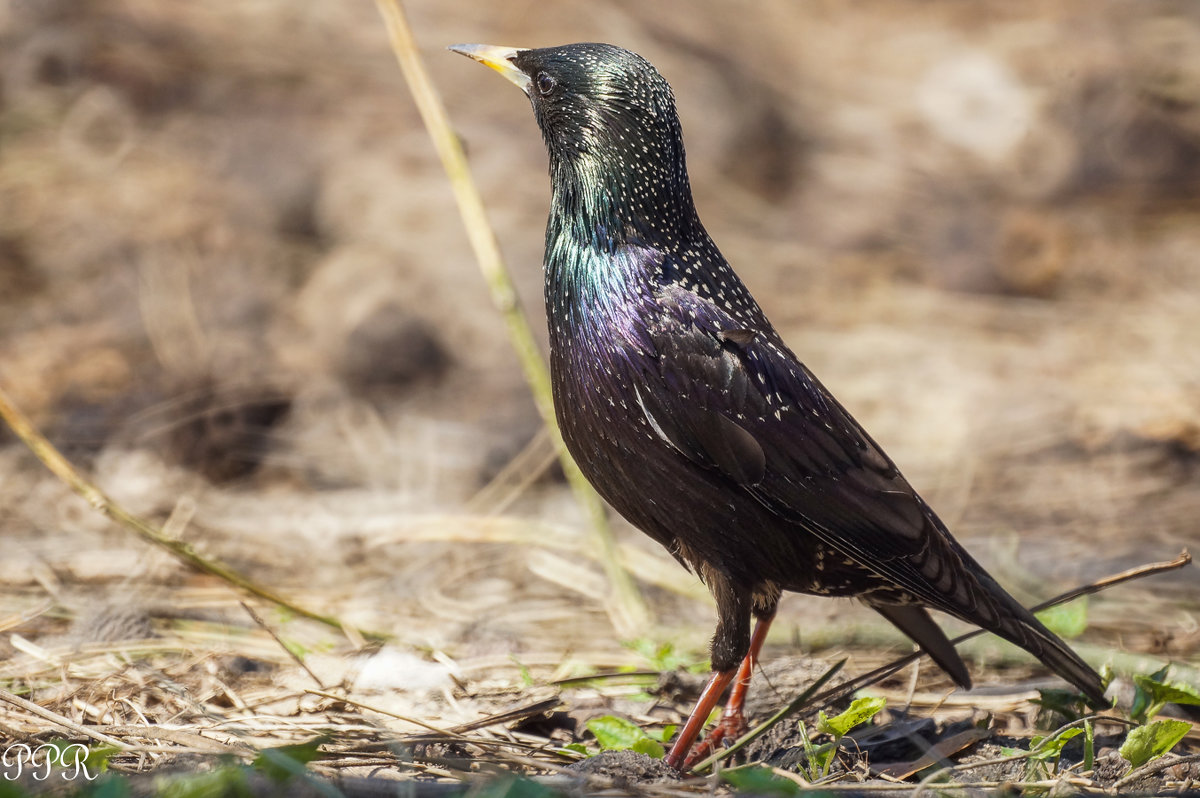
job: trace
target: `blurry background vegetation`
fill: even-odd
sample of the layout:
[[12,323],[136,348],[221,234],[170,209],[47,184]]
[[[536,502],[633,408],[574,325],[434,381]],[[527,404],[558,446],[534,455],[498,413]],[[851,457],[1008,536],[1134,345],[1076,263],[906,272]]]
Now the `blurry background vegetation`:
[[[555,469],[502,326],[479,279],[449,191],[370,2],[103,0],[0,0],[0,382],[58,445],[129,509],[161,521],[174,511],[178,534],[265,582],[362,627],[387,630],[420,656],[393,661],[379,678],[419,691],[430,650],[466,669],[556,662],[597,650],[593,662],[637,662],[606,626],[601,568],[574,553],[585,541],[584,521]],[[612,41],[649,57],[676,89],[698,205],[708,228],[795,350],[878,439],[965,544],[1025,601],[1197,543],[1200,512],[1200,5],[1193,2],[870,0],[459,2],[412,1],[406,4],[429,67],[459,129],[524,301],[541,329],[541,247],[548,197],[545,154],[525,98],[444,46],[461,41],[538,47],[582,40]],[[185,621],[246,620],[228,589],[191,573],[94,514],[0,429],[0,586],[9,628],[46,650],[67,651],[83,642],[181,633]],[[1096,597],[1090,615],[1092,642],[1167,657],[1193,657],[1200,644],[1194,569]],[[701,587],[637,532],[617,526],[661,629],[645,631],[702,657],[712,618]],[[851,602],[788,597],[774,644],[844,645],[873,621]],[[4,635],[0,659],[32,655]]]

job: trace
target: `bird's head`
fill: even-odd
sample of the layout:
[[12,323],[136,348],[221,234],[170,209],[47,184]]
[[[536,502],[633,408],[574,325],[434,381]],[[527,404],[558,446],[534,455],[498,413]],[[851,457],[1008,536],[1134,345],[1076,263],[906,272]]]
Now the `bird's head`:
[[655,145],[680,137],[674,101],[669,85],[649,62],[637,54],[610,44],[582,43],[548,48],[524,49],[477,45],[456,45],[449,48],[491,67],[521,88],[529,97],[552,157],[573,160],[589,157],[616,158],[635,147]]
[[571,195],[582,189],[584,204],[592,205],[595,199],[624,218],[626,222],[644,221],[650,213],[684,217],[692,216],[681,132],[671,88],[654,67],[642,56],[609,44],[581,43],[540,49],[522,49],[473,44],[453,46],[449,48],[490,67],[521,88],[530,99],[549,152],[552,177],[556,191]]

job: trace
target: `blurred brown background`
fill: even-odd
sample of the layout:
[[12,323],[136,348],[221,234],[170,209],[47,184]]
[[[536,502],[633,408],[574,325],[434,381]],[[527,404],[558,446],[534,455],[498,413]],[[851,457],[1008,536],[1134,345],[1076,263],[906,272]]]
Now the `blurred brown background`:
[[[0,382],[58,445],[129,509],[161,521],[174,510],[184,538],[310,604],[457,657],[615,645],[603,621],[601,569],[555,547],[583,545],[583,519],[534,440],[540,424],[472,259],[454,203],[370,2],[103,0],[0,0]],[[537,47],[581,40],[606,40],[643,53],[676,89],[698,205],[708,228],[795,350],[878,439],[959,537],[1021,597],[1031,601],[1113,570],[1196,546],[1200,513],[1200,6],[1193,2],[834,0],[728,2],[417,2],[406,4],[429,67],[463,139],[524,301],[541,331],[541,244],[548,199],[545,154],[526,100],[511,86],[443,48],[460,41]],[[46,597],[77,614],[94,603],[161,602],[202,614],[214,588],[109,524],[49,476],[6,430],[0,432],[0,584],[15,612]],[[1093,634],[1115,645],[1180,657],[1197,650],[1195,569],[1115,591],[1093,601]],[[631,529],[617,527],[622,541],[662,567],[638,572],[660,624],[702,652],[712,610],[667,588],[704,592]],[[816,640],[867,620],[852,603],[789,598],[781,634]]]

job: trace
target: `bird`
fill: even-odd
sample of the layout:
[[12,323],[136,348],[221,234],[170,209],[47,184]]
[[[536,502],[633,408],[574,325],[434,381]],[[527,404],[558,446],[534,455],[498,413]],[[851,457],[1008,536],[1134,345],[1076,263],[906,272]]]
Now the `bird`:
[[928,612],[931,608],[983,628],[1027,650],[1098,706],[1106,706],[1102,677],[1014,598],[966,551],[874,440],[789,348],[704,228],[693,200],[674,95],[668,83],[647,59],[613,44],[578,43],[539,49],[465,43],[448,48],[492,68],[526,92],[548,151],[551,203],[545,238],[544,287],[555,415],[567,449],[594,488],[620,515],[659,543],[703,581],[716,601],[717,623],[711,646],[711,676],[666,758],[677,770],[691,767],[689,753],[727,687],[733,684],[724,712],[700,750],[745,730],[744,698],[782,592],[857,598],[897,627],[965,690],[972,682],[963,660]]

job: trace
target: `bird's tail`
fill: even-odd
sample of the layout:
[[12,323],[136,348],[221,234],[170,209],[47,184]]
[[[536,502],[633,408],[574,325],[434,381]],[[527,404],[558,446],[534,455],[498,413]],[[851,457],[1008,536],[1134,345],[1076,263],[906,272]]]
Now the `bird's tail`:
[[966,578],[955,592],[961,602],[956,606],[950,602],[937,606],[942,610],[982,627],[1026,650],[1053,671],[1080,690],[1097,709],[1112,706],[1104,697],[1104,685],[1101,676],[1081,658],[1060,638],[1039,621],[1034,614],[1014,598],[963,549],[947,533],[946,537],[962,565],[961,572]]
[[1008,601],[997,624],[989,630],[1028,651],[1056,673],[1079,689],[1096,708],[1107,707],[1111,704],[1104,696],[1104,688],[1101,676],[1077,654],[1059,637],[1047,628],[1028,610],[1010,596],[1003,594]]
[[[993,582],[984,587],[990,600],[986,620],[977,613],[951,612],[966,620],[979,625],[1028,651],[1056,673],[1079,689],[1096,708],[1108,707],[1100,675],[1077,655],[1064,641],[1048,629],[1029,611]],[[918,605],[876,604],[869,605],[912,639],[961,687],[970,689],[971,681],[963,661],[940,627],[935,623],[924,608]]]

